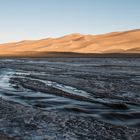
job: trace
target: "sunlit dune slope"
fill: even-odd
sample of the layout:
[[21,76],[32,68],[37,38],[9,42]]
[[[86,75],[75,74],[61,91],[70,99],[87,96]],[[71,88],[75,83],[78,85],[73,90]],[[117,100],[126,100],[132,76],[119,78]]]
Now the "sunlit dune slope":
[[92,35],[72,34],[68,35],[58,38],[50,38],[39,40],[29,41],[27,40],[19,42],[3,44],[0,45],[0,55],[4,55],[6,54],[11,55],[15,55],[28,52],[44,53],[49,52],[67,52],[86,53],[134,53],[140,53],[140,28],[136,30],[127,31],[121,32],[115,32],[106,34],[98,35]]

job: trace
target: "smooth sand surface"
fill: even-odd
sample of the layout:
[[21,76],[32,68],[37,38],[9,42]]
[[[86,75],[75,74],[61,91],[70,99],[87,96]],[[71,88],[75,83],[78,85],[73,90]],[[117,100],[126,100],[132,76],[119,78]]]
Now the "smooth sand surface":
[[1,44],[0,47],[0,56],[44,56],[48,54],[46,53],[51,53],[55,52],[55,53],[59,52],[64,53],[64,52],[77,53],[85,53],[101,54],[116,53],[121,54],[119,53],[138,54],[140,53],[140,29],[136,30],[127,31],[121,32],[115,32],[106,34],[98,35],[84,35],[75,33],[58,38],[50,38],[38,40],[27,40],[13,43]]

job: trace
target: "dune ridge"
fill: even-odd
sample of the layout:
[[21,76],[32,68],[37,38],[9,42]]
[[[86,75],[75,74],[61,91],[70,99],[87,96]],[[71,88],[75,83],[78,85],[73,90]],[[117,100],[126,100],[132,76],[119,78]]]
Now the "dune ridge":
[[140,54],[140,29],[136,29],[136,30],[127,31],[119,32],[114,32],[105,34],[97,35],[84,35],[77,33],[70,34],[62,37],[56,38],[49,38],[38,40],[26,40],[18,42],[2,44],[0,44],[0,56],[8,55],[9,56],[15,56],[24,54],[25,56],[26,52],[29,56],[33,54],[49,53],[56,52],[54,53],[60,52],[64,53],[68,52],[73,53],[80,53],[84,54],[88,53],[99,54],[118,53],[126,53],[133,54],[135,53]]

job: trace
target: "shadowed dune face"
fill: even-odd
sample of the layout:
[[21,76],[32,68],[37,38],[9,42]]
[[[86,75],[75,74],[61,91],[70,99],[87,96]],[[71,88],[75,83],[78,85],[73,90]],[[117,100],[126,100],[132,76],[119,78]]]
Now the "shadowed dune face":
[[30,41],[24,41],[12,43],[2,44],[0,46],[0,55],[3,56],[5,55],[10,56],[16,56],[26,54],[30,55],[34,54],[35,55],[48,52],[62,52],[81,53],[108,53],[140,53],[140,29],[136,30],[134,30],[122,32],[116,32],[100,35],[86,35],[76,34],[72,34],[58,38],[49,38],[40,40]]

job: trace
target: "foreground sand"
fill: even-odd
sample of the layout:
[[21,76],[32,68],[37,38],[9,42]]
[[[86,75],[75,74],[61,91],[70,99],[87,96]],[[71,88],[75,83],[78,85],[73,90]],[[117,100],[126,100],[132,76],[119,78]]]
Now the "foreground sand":
[[6,137],[8,136],[0,135],[0,140],[15,140],[11,138]]
[[120,139],[124,140],[125,139],[139,140],[140,138],[140,129],[123,127],[119,126],[112,125],[95,120],[93,118],[79,117],[71,114],[66,114],[59,112],[52,111],[48,112],[45,112],[38,109],[34,109],[29,107],[27,107],[2,100],[0,100],[0,133],[3,133],[6,137],[6,134],[9,139],[3,136],[3,140],[12,140],[10,137],[14,139],[15,140],[55,140],[55,139],[59,140],[59,139],[63,140],[67,139],[71,140],[76,139],[83,140],[81,139],[87,140],[91,140],[112,139],[116,140]]
[[[15,140],[63,140],[67,139],[72,140],[94,140],[110,139],[119,140],[139,140],[140,138],[139,112],[140,102],[139,88],[140,76],[140,58],[65,58],[59,58],[29,59],[0,59],[0,94],[3,98],[0,101],[0,130],[1,138],[11,138]],[[49,84],[45,83],[49,81]]]

